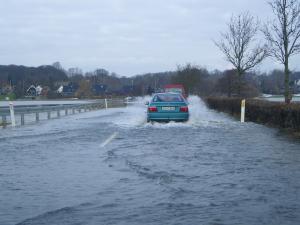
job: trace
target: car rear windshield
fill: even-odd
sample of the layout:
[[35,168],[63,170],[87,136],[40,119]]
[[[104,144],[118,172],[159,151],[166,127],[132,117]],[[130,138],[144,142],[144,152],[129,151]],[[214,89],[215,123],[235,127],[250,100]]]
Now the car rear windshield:
[[158,94],[160,95],[155,95],[153,99],[153,102],[184,102],[184,99],[180,96],[182,95],[170,94]]

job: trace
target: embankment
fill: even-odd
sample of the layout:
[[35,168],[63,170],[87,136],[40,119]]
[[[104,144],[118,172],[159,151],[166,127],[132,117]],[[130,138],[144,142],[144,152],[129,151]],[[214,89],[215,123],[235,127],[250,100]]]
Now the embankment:
[[[298,103],[284,104],[286,103],[273,102],[251,99],[246,99],[246,120],[275,127],[286,129],[295,132],[300,132],[300,104]],[[212,97],[205,98],[205,101],[209,108],[228,113],[234,116],[240,116],[241,106],[241,98]]]

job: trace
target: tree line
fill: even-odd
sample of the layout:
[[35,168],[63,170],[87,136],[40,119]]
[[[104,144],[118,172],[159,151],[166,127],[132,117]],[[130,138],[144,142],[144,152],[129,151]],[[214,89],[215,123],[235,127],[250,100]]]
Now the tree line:
[[[230,97],[237,96],[253,97],[258,96],[263,93],[276,95],[285,94],[285,89],[284,82],[285,78],[284,71],[278,70],[274,70],[269,73],[247,72],[240,78],[236,70],[216,71],[208,71],[206,68],[190,64],[182,65],[178,66],[176,70],[164,72],[143,74],[130,77],[121,76],[103,69],[97,69],[94,71],[83,74],[81,69],[77,69],[75,73],[57,66],[57,63],[50,66],[31,67],[19,66],[0,66],[0,93],[5,91],[12,92],[19,98],[26,96],[26,90],[31,86],[40,86],[47,91],[44,96],[50,98],[67,97],[57,91],[61,86],[71,86],[74,92],[67,96],[68,97],[88,98],[95,97],[120,96],[135,96],[150,95],[154,92],[162,92],[166,84],[182,84],[185,88],[187,93],[202,96],[226,96]],[[294,72],[290,74],[290,85],[295,93],[300,93],[300,72]],[[93,91],[94,85],[100,85],[107,88],[98,94]]]

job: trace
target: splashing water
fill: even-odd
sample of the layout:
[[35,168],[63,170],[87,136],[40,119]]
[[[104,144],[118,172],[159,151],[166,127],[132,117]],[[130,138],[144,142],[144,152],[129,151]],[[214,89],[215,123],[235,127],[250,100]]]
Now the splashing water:
[[151,99],[151,97],[150,96],[146,96],[144,97],[139,97],[134,101],[136,102],[129,103],[127,107],[125,108],[120,108],[115,110],[120,114],[114,117],[113,117],[111,121],[108,121],[122,128],[132,128],[141,126],[145,124],[146,123],[147,109],[145,103]]
[[141,127],[141,126],[158,128],[181,127],[191,127],[208,126],[212,126],[225,123],[225,122],[232,121],[229,117],[225,116],[224,114],[218,113],[207,108],[207,107],[201,98],[197,96],[191,96],[188,98],[190,114],[190,118],[188,122],[184,123],[169,122],[169,123],[146,123],[147,111],[147,107],[145,106],[145,102],[151,99],[150,95],[145,97],[140,97],[133,103],[123,109],[118,109],[114,111],[118,111],[121,116],[117,116],[113,118],[111,122],[115,125],[125,128],[130,128]]
[[188,122],[189,125],[196,126],[211,126],[214,124],[222,124],[233,120],[229,118],[229,117],[222,113],[219,113],[208,108],[202,99],[197,96],[191,96],[188,98],[190,114],[190,118]]

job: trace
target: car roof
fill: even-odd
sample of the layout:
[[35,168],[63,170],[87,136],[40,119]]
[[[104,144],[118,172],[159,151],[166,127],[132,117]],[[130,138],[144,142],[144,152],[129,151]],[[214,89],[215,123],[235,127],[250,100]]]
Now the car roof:
[[175,92],[163,92],[161,93],[155,93],[155,95],[165,95],[170,94],[177,95],[181,95],[181,93]]

